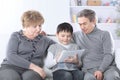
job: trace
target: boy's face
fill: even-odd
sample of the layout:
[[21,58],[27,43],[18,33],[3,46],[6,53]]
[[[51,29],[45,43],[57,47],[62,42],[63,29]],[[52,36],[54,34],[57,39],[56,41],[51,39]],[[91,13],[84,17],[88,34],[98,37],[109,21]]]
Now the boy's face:
[[56,35],[58,39],[58,41],[62,44],[66,45],[70,43],[72,36],[73,35],[69,32],[65,31],[62,31],[56,34]]
[[95,26],[96,22],[94,19],[94,21],[90,21],[88,18],[84,17],[79,17],[78,20],[78,22],[82,31],[86,34],[88,34],[92,32]]

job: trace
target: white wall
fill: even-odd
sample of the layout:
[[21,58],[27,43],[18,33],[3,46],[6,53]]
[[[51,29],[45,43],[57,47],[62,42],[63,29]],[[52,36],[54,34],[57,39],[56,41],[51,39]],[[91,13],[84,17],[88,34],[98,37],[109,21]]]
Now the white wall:
[[45,22],[43,26],[43,30],[49,34],[54,34],[56,29],[56,26],[60,23],[65,21],[69,21],[70,20],[69,17],[69,0],[0,0],[0,13],[1,11],[0,16],[0,63],[5,56],[6,48],[6,47],[10,34],[15,31],[20,30],[22,28],[20,19],[22,14],[24,13],[22,12],[32,9],[40,11],[43,16],[44,16],[45,20]]
[[[0,33],[6,33],[13,32],[13,31],[21,29],[21,23],[20,19],[22,14],[24,13],[22,12],[32,9],[37,10],[41,12],[45,19],[45,24],[44,22],[43,29],[48,33],[55,33],[55,29],[53,30],[52,28],[56,28],[57,25],[61,22],[65,21],[69,21],[69,0],[0,0],[0,13],[1,11],[0,20],[0,26],[5,26],[1,28],[3,29],[0,29]],[[9,29],[7,32],[6,29],[9,28]]]

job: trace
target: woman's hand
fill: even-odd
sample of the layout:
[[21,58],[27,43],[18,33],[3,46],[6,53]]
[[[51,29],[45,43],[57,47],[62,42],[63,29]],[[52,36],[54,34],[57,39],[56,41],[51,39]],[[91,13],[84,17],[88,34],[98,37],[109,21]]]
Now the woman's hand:
[[36,72],[44,79],[45,79],[46,75],[45,70],[44,72],[43,68],[40,67],[32,63],[31,62],[29,69],[30,69]]

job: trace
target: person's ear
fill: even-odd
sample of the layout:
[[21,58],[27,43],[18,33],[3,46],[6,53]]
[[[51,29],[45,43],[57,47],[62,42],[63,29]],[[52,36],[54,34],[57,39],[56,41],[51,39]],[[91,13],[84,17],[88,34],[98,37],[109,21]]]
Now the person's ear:
[[58,37],[58,33],[56,31],[56,37]]
[[97,19],[95,18],[93,21],[94,25],[95,24],[97,23]]

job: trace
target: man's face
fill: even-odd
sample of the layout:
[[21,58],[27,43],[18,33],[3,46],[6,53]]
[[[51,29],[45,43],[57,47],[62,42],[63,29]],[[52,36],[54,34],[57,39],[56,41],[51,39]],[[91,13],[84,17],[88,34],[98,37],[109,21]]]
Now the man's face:
[[79,17],[78,20],[78,24],[79,24],[82,31],[86,34],[88,34],[92,32],[95,26],[95,19],[94,21],[90,21],[88,18],[84,17]]

